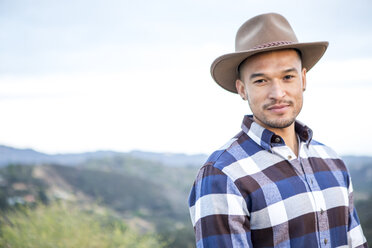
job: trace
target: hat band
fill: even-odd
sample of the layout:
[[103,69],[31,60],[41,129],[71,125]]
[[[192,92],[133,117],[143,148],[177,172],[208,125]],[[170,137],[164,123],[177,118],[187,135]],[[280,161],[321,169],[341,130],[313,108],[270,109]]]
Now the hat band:
[[296,42],[288,41],[277,41],[273,42],[267,43],[253,47],[252,50],[257,49],[261,49],[275,46],[286,45],[295,43]]

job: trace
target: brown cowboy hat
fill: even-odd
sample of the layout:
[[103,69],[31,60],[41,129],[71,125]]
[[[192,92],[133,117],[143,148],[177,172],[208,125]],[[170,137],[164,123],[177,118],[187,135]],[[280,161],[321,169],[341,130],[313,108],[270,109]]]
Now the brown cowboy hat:
[[287,20],[281,15],[274,13],[269,13],[256,16],[245,22],[239,29],[236,36],[235,45],[235,53],[231,53],[220,56],[211,64],[211,73],[214,80],[222,87],[230,92],[237,93],[235,82],[238,76],[238,66],[247,58],[258,53],[282,49],[296,49],[301,52],[302,63],[303,67],[309,71],[319,60],[325,52],[328,46],[328,42],[325,41],[321,42],[299,43],[293,30]]

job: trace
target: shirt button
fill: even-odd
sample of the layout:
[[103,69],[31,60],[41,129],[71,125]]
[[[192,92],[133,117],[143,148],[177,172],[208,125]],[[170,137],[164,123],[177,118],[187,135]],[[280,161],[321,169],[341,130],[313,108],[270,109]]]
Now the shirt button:
[[320,215],[323,215],[324,211],[322,208],[320,213],[322,214]]
[[289,154],[287,158],[289,159],[287,160],[289,160],[293,159],[292,158],[291,154],[290,156]]
[[278,137],[276,137],[274,141],[276,142],[274,143],[278,143],[282,140]]
[[329,241],[325,238],[324,240],[324,244],[327,244],[328,242]]

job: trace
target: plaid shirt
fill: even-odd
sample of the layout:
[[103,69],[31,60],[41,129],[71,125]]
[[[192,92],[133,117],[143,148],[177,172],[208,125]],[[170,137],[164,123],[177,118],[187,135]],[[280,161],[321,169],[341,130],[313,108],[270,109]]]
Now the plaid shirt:
[[211,155],[204,166],[200,169],[190,194],[189,203],[191,217],[195,232],[197,247],[368,247],[360,225],[356,211],[353,204],[352,187],[350,176],[342,160],[329,147],[312,140],[312,130],[298,122],[295,123],[295,129],[300,141],[298,159],[281,137],[253,122],[252,116],[245,116],[242,126],[243,130],[232,139],[223,147]]

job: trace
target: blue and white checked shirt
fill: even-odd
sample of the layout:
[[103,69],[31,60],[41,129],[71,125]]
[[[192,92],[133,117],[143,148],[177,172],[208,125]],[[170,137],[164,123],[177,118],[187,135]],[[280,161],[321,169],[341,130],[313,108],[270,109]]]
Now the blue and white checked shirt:
[[252,116],[245,116],[242,126],[243,130],[232,139],[223,147],[211,155],[204,166],[200,169],[190,194],[189,203],[191,217],[195,232],[197,247],[368,247],[359,222],[358,216],[353,204],[352,187],[350,176],[342,160],[329,147],[312,140],[312,130],[296,121],[295,129],[300,141],[298,158],[285,143],[281,137],[253,122]]

